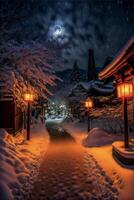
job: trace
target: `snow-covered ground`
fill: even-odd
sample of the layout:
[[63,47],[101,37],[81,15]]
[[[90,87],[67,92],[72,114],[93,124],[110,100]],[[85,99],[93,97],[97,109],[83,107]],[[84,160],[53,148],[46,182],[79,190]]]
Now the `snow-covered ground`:
[[31,132],[31,140],[29,141],[25,141],[23,136],[26,134],[20,134],[16,137],[13,137],[9,134],[3,129],[0,129],[0,199],[3,200],[8,200],[21,199],[21,195],[23,194],[23,195],[29,191],[34,179],[37,175],[38,170],[40,162],[42,158],[42,156],[46,151],[48,144],[48,137],[47,132],[44,125],[39,124],[40,125],[33,126]]
[[[24,138],[22,133],[15,138],[2,129],[0,129],[0,200],[11,200],[24,199],[25,196],[33,190],[33,186],[35,181],[38,176],[40,164],[42,163],[42,159],[48,148],[49,138],[45,126],[40,123],[32,126],[31,135],[31,140],[27,141],[23,140]],[[112,156],[112,142],[118,140],[122,140],[123,138],[121,134],[113,135],[106,132],[100,129],[94,129],[87,135],[87,124],[80,123],[77,121],[71,122],[67,121],[63,122],[62,119],[57,119],[55,123],[60,124],[62,121],[62,126],[68,130],[81,146],[85,153],[93,157],[94,162],[99,164],[96,166],[100,166],[105,173],[107,178],[109,177],[110,183],[112,185],[107,187],[117,188],[119,192],[119,200],[133,200],[134,194],[133,188],[134,182],[134,166],[129,167],[121,164],[114,160]]]
[[[112,145],[111,145],[113,141],[121,140],[123,139],[122,135],[118,134],[116,135],[114,134],[109,136],[108,133],[106,136],[106,132],[100,131],[100,135],[97,130],[94,129],[94,132],[92,129],[91,133],[87,134],[87,128],[86,124],[78,123],[78,121],[74,121],[76,122],[64,122],[63,125],[66,129],[70,133],[76,138],[77,142],[83,144],[83,140],[85,145],[86,142],[86,147],[89,145],[90,147],[86,148],[85,147],[86,152],[93,155],[93,156],[106,173],[112,180],[112,185],[116,187],[118,189],[119,193],[119,200],[133,200],[134,198],[134,192],[133,188],[134,182],[134,166],[131,166],[131,167],[123,165],[115,160],[112,155]],[[91,140],[93,142],[92,144],[99,147],[91,147]]]

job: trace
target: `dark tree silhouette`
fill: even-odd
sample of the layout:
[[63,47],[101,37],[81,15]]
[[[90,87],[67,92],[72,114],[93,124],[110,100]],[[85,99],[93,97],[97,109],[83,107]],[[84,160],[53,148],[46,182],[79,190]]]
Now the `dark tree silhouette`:
[[81,76],[81,72],[79,67],[77,63],[77,61],[75,61],[73,67],[70,80],[71,82],[76,83],[80,82],[82,78]]

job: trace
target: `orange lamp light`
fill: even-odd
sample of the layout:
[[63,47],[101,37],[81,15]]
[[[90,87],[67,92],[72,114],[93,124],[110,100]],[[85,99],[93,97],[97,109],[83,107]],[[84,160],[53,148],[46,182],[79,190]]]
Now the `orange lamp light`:
[[85,107],[88,108],[92,108],[93,107],[93,103],[92,99],[88,98],[87,98],[85,102]]
[[127,83],[122,83],[118,85],[117,86],[117,97],[120,98],[128,98],[133,96],[133,83],[129,82]]
[[24,100],[30,102],[32,102],[34,99],[34,95],[30,93],[25,93],[24,96]]

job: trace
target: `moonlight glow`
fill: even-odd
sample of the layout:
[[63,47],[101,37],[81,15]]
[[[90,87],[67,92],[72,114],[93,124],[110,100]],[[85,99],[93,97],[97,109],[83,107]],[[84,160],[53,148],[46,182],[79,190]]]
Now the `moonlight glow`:
[[57,25],[54,27],[53,36],[56,38],[64,34],[64,28],[62,26],[58,25]]
[[48,40],[51,41],[61,44],[61,45],[66,43],[68,42],[69,34],[65,27],[64,22],[61,20],[56,20],[58,21],[54,21],[56,22],[50,26],[48,34]]

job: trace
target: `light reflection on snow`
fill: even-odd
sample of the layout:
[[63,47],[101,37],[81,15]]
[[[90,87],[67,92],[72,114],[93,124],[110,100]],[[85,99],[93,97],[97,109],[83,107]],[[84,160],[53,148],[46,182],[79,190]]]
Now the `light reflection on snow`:
[[65,119],[65,117],[60,117],[62,118],[57,118],[51,119],[53,118],[48,118],[47,117],[46,122],[56,122],[58,124],[62,123]]

